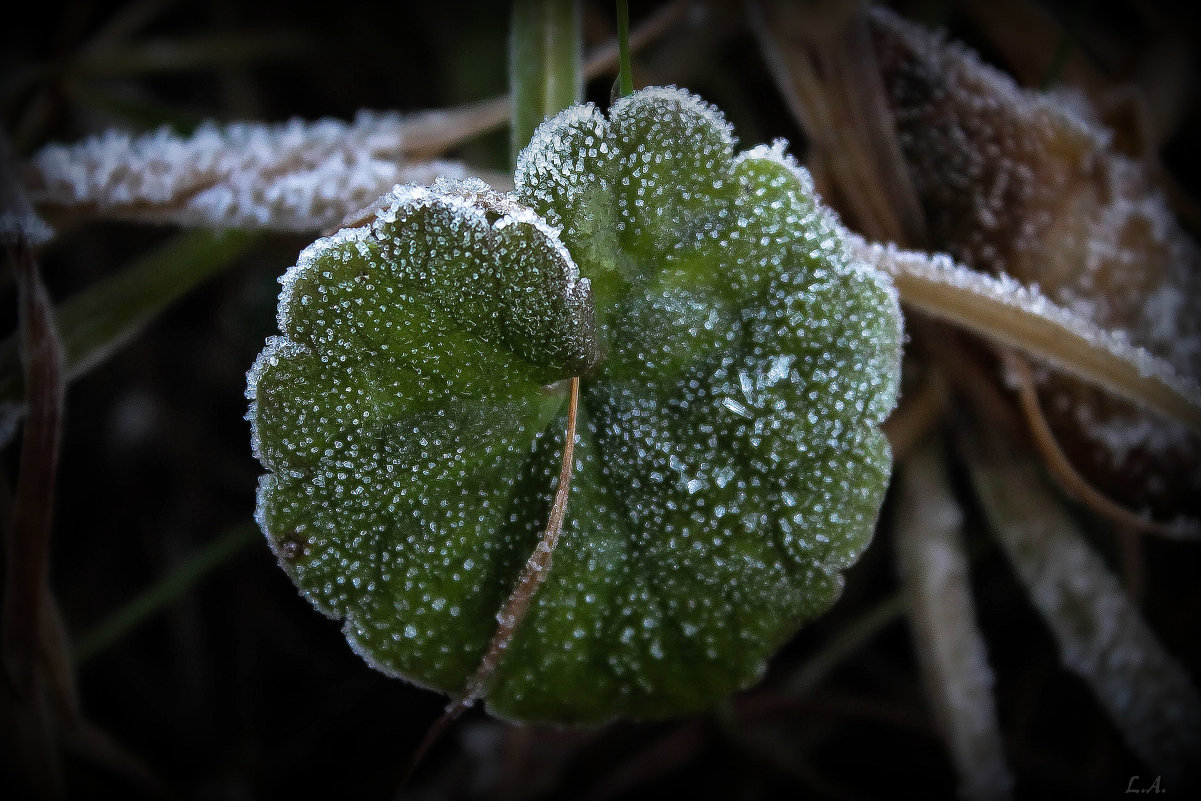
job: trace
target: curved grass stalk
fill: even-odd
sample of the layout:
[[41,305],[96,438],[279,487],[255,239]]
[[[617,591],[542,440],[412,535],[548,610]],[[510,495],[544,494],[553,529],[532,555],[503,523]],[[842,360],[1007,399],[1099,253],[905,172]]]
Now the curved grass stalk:
[[1080,474],[1060,445],[1052,428],[1043,411],[1037,392],[1033,371],[1028,363],[1009,350],[1002,354],[1003,363],[1015,381],[1018,401],[1030,430],[1032,440],[1050,474],[1068,495],[1118,526],[1128,530],[1181,541],[1201,542],[1201,522],[1184,516],[1165,522],[1159,522],[1124,507],[1107,497]]
[[852,244],[856,257],[877,266],[891,276],[905,305],[960,326],[991,341],[1021,350],[1064,372],[1176,420],[1201,436],[1201,388],[1195,380],[1178,373],[1171,365],[1113,332],[1107,331],[1055,304],[1037,290],[1007,277],[996,278],[963,267],[944,255],[932,255],[856,239]]

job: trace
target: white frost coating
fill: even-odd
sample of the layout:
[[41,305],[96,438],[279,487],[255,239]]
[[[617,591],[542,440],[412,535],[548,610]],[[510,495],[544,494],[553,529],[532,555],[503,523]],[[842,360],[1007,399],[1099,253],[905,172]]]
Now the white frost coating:
[[163,129],[140,135],[109,131],[73,145],[50,145],[38,152],[28,165],[24,183],[34,204],[93,208],[108,216],[191,225],[295,231],[327,230],[355,211],[362,209],[396,184],[427,183],[439,176],[462,178],[468,170],[460,163],[443,161],[407,163],[404,150],[404,119],[397,113],[360,111],[351,123],[330,119],[311,121],[294,119],[278,124],[206,122],[186,138]]
[[[581,276],[577,264],[560,238],[560,230],[520,204],[514,195],[498,193],[478,178],[455,181],[439,178],[432,187],[396,186],[357,215],[364,224],[344,228],[307,246],[279,280],[282,286],[277,313],[278,328],[287,336],[295,337],[294,321],[304,313],[296,304],[312,303],[312,297],[296,298],[299,279],[313,277],[318,260],[344,261],[355,253],[374,269],[390,270],[398,260],[407,261],[407,257],[393,248],[405,246],[395,241],[395,226],[403,228],[410,217],[422,209],[429,209],[437,221],[420,223],[412,234],[435,237],[428,245],[431,249],[452,248],[442,256],[449,257],[456,247],[495,247],[492,261],[497,270],[510,259],[516,259],[508,276],[514,296],[502,311],[486,319],[472,320],[472,324],[492,331],[502,318],[509,338],[549,336],[554,340],[565,337],[565,330],[554,326],[567,325],[574,340],[559,342],[565,350],[579,345],[580,337],[591,340],[591,282]],[[547,290],[562,294],[570,322],[530,309],[531,294]],[[552,279],[554,288],[529,285],[530,273],[521,274],[519,252],[530,248],[542,280]],[[426,291],[438,291],[431,283]],[[381,305],[379,311],[386,312],[387,306]],[[254,370],[249,377],[258,380]]]
[[[515,190],[521,196],[530,195],[543,201],[542,207],[548,207],[548,220],[557,226],[562,224],[551,203],[557,202],[570,206],[577,200],[585,184],[572,179],[574,170],[568,170],[565,178],[563,174],[565,166],[575,167],[577,172],[584,164],[564,165],[559,154],[563,151],[562,142],[564,137],[577,137],[582,140],[592,137],[596,152],[589,154],[594,158],[600,154],[599,147],[609,138],[609,121],[592,103],[568,108],[539,125],[528,144],[518,156],[514,180]],[[546,190],[530,190],[535,181],[551,183],[557,191],[553,196]]]
[[[676,714],[754,680],[783,636],[833,603],[843,587],[842,574],[870,540],[891,466],[887,443],[875,424],[894,406],[899,365],[899,312],[884,275],[846,261],[842,227],[821,211],[779,146],[734,166],[731,135],[700,102],[680,92],[655,91],[607,127],[587,108],[543,125],[521,160],[516,199],[463,185],[399,189],[376,204],[369,234],[321,251],[294,281],[282,328],[316,358],[288,360],[255,376],[261,453],[274,478],[260,497],[263,526],[313,605],[347,618],[347,638],[376,665],[456,690],[494,626],[497,604],[479,602],[485,591],[511,591],[500,561],[540,525],[560,470],[562,393],[545,378],[588,375],[575,451],[574,500],[554,569],[488,692],[492,710],[527,719],[597,721],[621,714],[648,717]],[[583,277],[577,277],[575,262],[606,297],[602,362]]]
[[673,85],[648,87],[633,94],[618,99],[612,106],[609,114],[610,118],[615,120],[629,113],[630,106],[665,107],[675,106],[679,109],[678,114],[681,118],[690,118],[695,115],[701,118],[705,127],[714,131],[724,140],[732,144],[736,141],[732,125],[715,106],[696,95]]
[[896,530],[898,556],[923,683],[959,775],[959,798],[976,800],[1009,798],[1014,782],[1006,763],[993,694],[994,676],[989,664],[984,639],[977,626],[969,581],[968,561],[961,538],[962,514],[946,484],[945,470],[927,446],[907,461],[899,479],[900,496]]
[[288,268],[278,280],[282,287],[277,308],[277,323],[280,331],[287,331],[287,322],[291,317],[293,292],[297,279],[308,271],[312,262],[327,250],[343,243],[363,241],[370,230],[368,226],[342,229],[327,237],[320,238],[304,248],[294,265]]
[[817,193],[812,177],[808,170],[801,166],[792,153],[788,152],[789,142],[782,138],[776,138],[770,145],[760,144],[738,154],[733,158],[735,167],[749,160],[764,160],[781,165],[789,170],[800,184],[799,193],[806,196],[816,197]]
[[574,297],[583,292],[587,292],[590,285],[588,279],[581,277],[578,266],[560,238],[561,229],[547,223],[544,219],[531,209],[517,205],[511,196],[505,196],[507,200],[514,201],[515,208],[494,224],[495,230],[501,230],[507,227],[524,225],[532,227],[551,245],[558,257],[556,261],[563,270],[562,278],[565,282],[567,295]]
[[963,44],[948,39],[944,31],[933,31],[905,19],[889,9],[874,5],[868,12],[874,25],[887,30],[903,42],[911,50],[922,54],[950,74],[950,80],[971,87],[982,86],[978,102],[983,106],[1004,106],[1022,110],[1033,131],[1042,128],[1047,118],[1057,118],[1072,126],[1073,132],[1092,141],[1099,150],[1108,147],[1113,137],[1110,132],[1096,125],[1091,117],[1081,113],[1084,105],[1074,97],[1069,103],[1054,94],[1036,92],[1019,87],[1009,75],[982,62],[977,54]]
[[244,394],[250,402],[249,410],[245,418],[251,425],[251,437],[252,455],[257,459],[262,460],[261,442],[257,424],[256,406],[257,402],[257,390],[260,378],[268,366],[275,364],[281,358],[286,358],[291,354],[304,349],[282,336],[269,336],[266,341],[264,349],[257,357],[247,373],[247,388]]
[[1064,664],[1088,683],[1131,747],[1168,786],[1194,768],[1196,755],[1201,753],[1201,697],[1178,662],[1166,652],[1101,559],[1088,544],[1057,498],[1047,490],[1037,466],[1023,462],[986,463],[981,460],[971,466],[975,486],[1006,554],[1057,641]]
[[1195,378],[1178,374],[1171,365],[1142,348],[1132,345],[1124,334],[1104,330],[1047,299],[1037,288],[1026,286],[1008,276],[992,277],[955,263],[949,256],[901,250],[892,244],[869,243],[859,237],[851,237],[851,248],[857,259],[868,262],[895,278],[904,301],[930,314],[956,322],[996,342],[1021,348],[1058,368],[1132,401],[1153,407],[1176,418],[1195,431],[1201,431],[1201,388]]

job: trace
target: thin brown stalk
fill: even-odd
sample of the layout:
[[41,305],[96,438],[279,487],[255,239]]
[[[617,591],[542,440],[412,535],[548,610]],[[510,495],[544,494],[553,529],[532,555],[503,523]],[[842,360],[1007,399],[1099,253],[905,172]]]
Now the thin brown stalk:
[[1082,476],[1062,449],[1043,411],[1038,396],[1033,373],[1027,361],[1012,352],[1001,352],[1004,365],[1015,383],[1019,404],[1029,426],[1033,441],[1047,469],[1063,490],[1071,497],[1121,528],[1175,540],[1196,541],[1201,539],[1201,530],[1196,521],[1184,519],[1162,523],[1136,513],[1116,503],[1101,492]]
[[527,560],[508,599],[497,615],[498,625],[476,671],[468,681],[461,695],[449,704],[443,714],[431,727],[413,755],[401,780],[402,790],[424,756],[445,730],[478,698],[485,685],[500,665],[515,635],[528,613],[535,595],[551,569],[554,551],[560,538],[567,509],[574,458],[574,447],[579,395],[579,377],[573,377],[570,382],[565,441],[559,480],[543,536]]
[[31,687],[41,626],[43,588],[47,585],[50,534],[55,478],[58,460],[63,396],[62,348],[53,320],[53,308],[39,277],[35,258],[25,242],[20,240],[13,248],[21,318],[20,343],[25,375],[27,414],[10,535],[6,548],[3,629],[5,664],[9,678],[20,691]]
[[6,755],[18,764],[23,785],[27,791],[48,795],[61,791],[53,726],[56,709],[74,704],[64,650],[45,638],[55,622],[53,603],[48,587],[51,524],[60,439],[63,398],[62,347],[53,320],[53,308],[39,275],[37,263],[27,241],[19,235],[10,249],[17,286],[20,317],[20,345],[25,371],[25,401],[28,409],[18,467],[19,472],[11,516],[4,531],[4,583],[0,624],[4,680],[0,706],[7,707],[4,734],[14,736],[16,751]]

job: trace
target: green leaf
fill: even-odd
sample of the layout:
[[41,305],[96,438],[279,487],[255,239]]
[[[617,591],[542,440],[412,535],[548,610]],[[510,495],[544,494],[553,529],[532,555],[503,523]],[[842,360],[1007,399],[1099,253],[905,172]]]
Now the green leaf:
[[493,713],[523,720],[594,722],[618,716],[663,717],[700,709],[758,678],[773,650],[838,597],[844,571],[868,545],[892,464],[878,425],[896,401],[902,328],[894,290],[883,275],[849,258],[842,227],[816,200],[810,178],[776,143],[735,155],[733,134],[720,112],[680,89],[650,88],[617,101],[607,118],[591,106],[572,107],[543,124],[519,159],[513,195],[501,197],[476,186],[397,190],[372,224],[314,243],[285,278],[280,308],[281,337],[272,340],[248,377],[256,451],[270,472],[262,479],[258,518],[286,569],[315,606],[342,619],[351,645],[379,669],[453,694],[473,672],[496,626],[495,617],[542,528],[556,484],[564,429],[564,377],[584,375],[570,507],[552,570],[486,690]]

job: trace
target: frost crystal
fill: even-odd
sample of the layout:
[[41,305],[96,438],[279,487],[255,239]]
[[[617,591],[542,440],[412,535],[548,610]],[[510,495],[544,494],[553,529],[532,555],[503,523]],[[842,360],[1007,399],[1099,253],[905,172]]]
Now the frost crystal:
[[361,111],[351,123],[328,118],[311,122],[295,119],[280,124],[203,122],[190,136],[180,136],[165,128],[137,136],[110,131],[74,145],[51,145],[38,152],[28,165],[25,181],[31,198],[37,205],[89,206],[108,216],[206,226],[293,231],[324,231],[371,203],[398,183],[430,183],[438,177],[463,178],[466,168],[455,162],[410,163],[405,156],[405,120],[398,114]]
[[399,190],[379,205],[371,223],[315,242],[283,279],[279,337],[271,341],[248,376],[255,447],[265,466],[257,516],[282,563],[315,606],[343,619],[351,645],[380,670],[455,693],[476,668],[521,565],[539,537],[557,480],[564,427],[564,377],[584,376],[569,513],[550,573],[486,691],[491,711],[512,718],[569,722],[672,715],[700,708],[757,678],[774,649],[839,595],[844,571],[867,546],[891,469],[890,453],[878,425],[896,402],[901,334],[896,295],[886,276],[849,257],[845,231],[814,197],[811,181],[779,143],[735,156],[733,133],[719,112],[683,90],[655,88],[619,100],[607,117],[589,105],[570,109],[543,124],[519,159],[513,195],[500,196],[475,183]]

